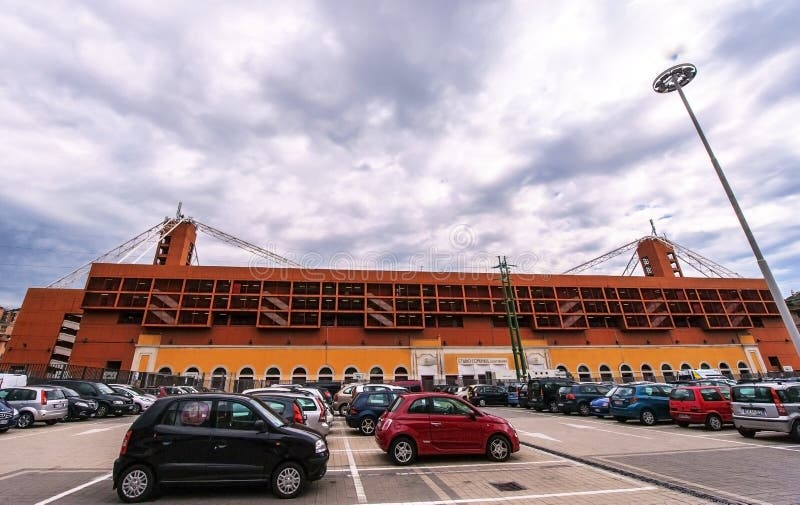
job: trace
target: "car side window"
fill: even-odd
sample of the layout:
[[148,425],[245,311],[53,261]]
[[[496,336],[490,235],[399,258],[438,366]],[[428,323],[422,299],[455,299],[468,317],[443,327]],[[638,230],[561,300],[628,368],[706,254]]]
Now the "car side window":
[[94,395],[94,390],[89,384],[83,383],[78,383],[77,385],[76,383],[76,388],[80,394],[89,395]]
[[165,412],[162,418],[161,424],[178,426],[201,427],[209,427],[210,423],[211,401],[194,401],[173,402]]
[[20,390],[22,394],[21,395],[21,399],[27,401],[32,401],[36,400],[37,395],[37,391],[33,390]]
[[456,402],[450,399],[446,398],[432,398],[432,413],[438,415],[454,415],[459,413],[459,410],[455,404]]
[[377,394],[371,394],[367,399],[367,404],[371,406],[385,406],[389,404],[389,399],[390,395],[383,393]]
[[241,430],[253,430],[255,423],[259,418],[248,406],[238,402],[225,400],[217,401],[215,413],[215,421],[214,428]]
[[708,401],[721,401],[722,397],[716,389],[712,388],[702,388],[700,391],[701,397],[702,395],[703,400]]
[[423,414],[427,413],[426,400],[425,398],[421,398],[416,400],[410,405],[408,409],[408,413],[419,414]]
[[800,387],[793,387],[786,389],[786,393],[787,403],[800,403]]
[[271,400],[264,400],[262,399],[267,405],[277,413],[283,417],[286,407],[283,403]]

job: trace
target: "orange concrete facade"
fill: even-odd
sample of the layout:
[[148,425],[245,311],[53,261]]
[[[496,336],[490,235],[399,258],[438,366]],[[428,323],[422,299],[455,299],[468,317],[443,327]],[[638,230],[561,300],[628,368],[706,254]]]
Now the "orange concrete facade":
[[[347,379],[358,373],[387,380],[409,378],[440,382],[479,377],[490,371],[507,378],[513,375],[513,359],[499,276],[489,274],[277,268],[190,266],[186,261],[195,230],[179,228],[155,265],[93,264],[84,290],[30,289],[19,313],[14,338],[2,360],[6,363],[58,363],[149,372],[191,373],[282,380]],[[654,267],[653,275],[642,277],[582,275],[512,275],[522,342],[530,370],[561,367],[582,378],[619,377],[630,371],[634,377],[702,366],[730,369],[734,374],[779,371],[786,365],[800,370],[800,361],[763,279],[686,278],[658,241],[639,246]]]

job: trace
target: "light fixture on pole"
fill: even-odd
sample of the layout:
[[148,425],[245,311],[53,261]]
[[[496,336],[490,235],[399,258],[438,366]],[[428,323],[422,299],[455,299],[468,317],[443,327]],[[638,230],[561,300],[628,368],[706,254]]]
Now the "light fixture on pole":
[[800,335],[778,286],[747,222],[732,190],[687,100],[682,88],[691,82],[698,72],[695,65],[684,63],[672,67],[662,72],[653,82],[653,90],[659,93],[668,93],[677,90],[708,154],[718,177],[740,223],[754,254],[784,323],[798,354],[800,354]]

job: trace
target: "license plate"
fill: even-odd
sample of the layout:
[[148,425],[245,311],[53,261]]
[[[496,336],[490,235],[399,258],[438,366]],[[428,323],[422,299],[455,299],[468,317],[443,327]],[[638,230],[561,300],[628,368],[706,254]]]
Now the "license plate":
[[689,419],[690,417],[689,415],[685,414],[679,414],[677,417],[680,419]]
[[765,412],[763,409],[759,409],[743,408],[741,412],[745,415],[756,416],[765,416]]
[[0,420],[0,425],[5,425],[9,423],[9,421],[7,420]]
[[619,406],[623,405],[623,401],[621,400],[615,400],[614,403],[614,405]]

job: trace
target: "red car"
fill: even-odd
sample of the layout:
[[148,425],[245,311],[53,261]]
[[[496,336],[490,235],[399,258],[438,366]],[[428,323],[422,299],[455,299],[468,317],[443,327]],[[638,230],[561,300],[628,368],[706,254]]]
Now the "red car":
[[709,429],[716,431],[722,429],[724,423],[733,423],[730,395],[730,388],[725,386],[680,386],[671,389],[669,402],[670,416],[679,427],[686,427],[690,424],[703,424]]
[[504,461],[520,449],[519,438],[513,426],[505,419],[482,412],[459,398],[446,393],[410,393],[398,397],[379,419],[375,432],[375,439],[382,450],[388,453],[397,465],[408,465],[413,463],[419,455],[474,454],[485,454],[492,461]]

